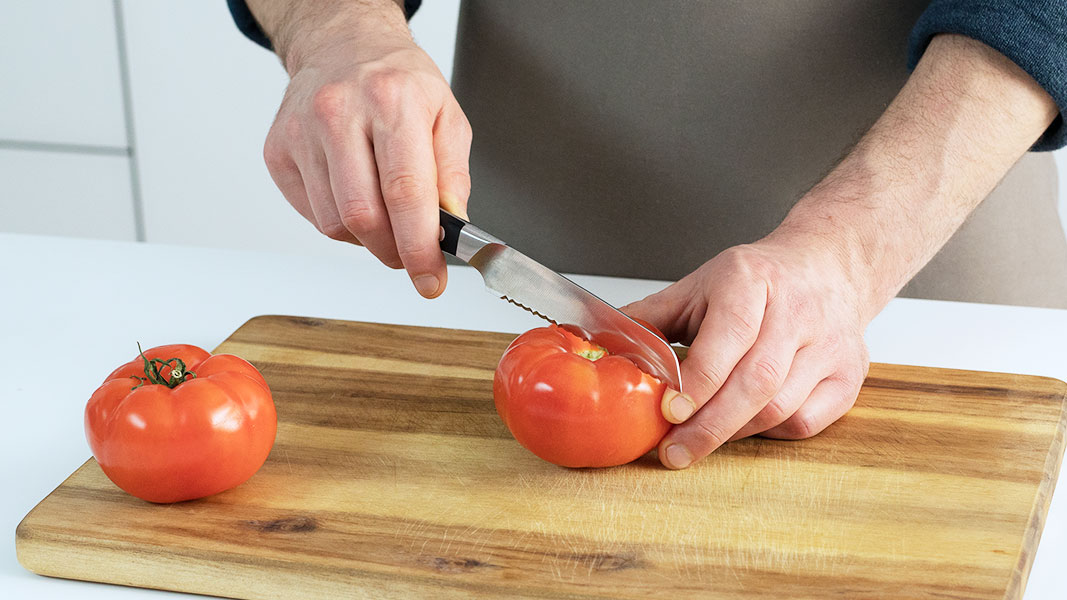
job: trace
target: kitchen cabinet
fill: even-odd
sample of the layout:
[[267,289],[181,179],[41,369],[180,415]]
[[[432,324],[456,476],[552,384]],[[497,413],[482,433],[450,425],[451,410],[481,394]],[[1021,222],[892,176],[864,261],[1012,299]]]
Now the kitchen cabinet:
[[114,6],[111,0],[15,0],[4,3],[0,23],[0,79],[3,83],[3,91],[0,95],[0,147],[4,141],[25,141],[50,144],[105,146],[124,149],[127,145]]
[[136,237],[129,159],[126,155],[101,155],[46,151],[11,150],[0,148],[0,221],[0,231],[134,241]]

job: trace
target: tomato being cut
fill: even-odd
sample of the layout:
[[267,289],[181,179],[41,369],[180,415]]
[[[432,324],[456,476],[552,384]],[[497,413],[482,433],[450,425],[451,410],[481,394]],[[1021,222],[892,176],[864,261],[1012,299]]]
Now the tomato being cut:
[[555,325],[527,331],[513,341],[503,354],[494,376],[494,398],[497,411],[518,442],[543,460],[566,467],[607,467],[631,462],[651,450],[668,431],[670,424],[661,413],[661,399],[665,389],[664,383],[641,370],[629,359],[609,354],[605,349]]
[[84,412],[87,440],[102,470],[120,488],[137,497],[156,503],[168,503],[204,497],[233,488],[250,478],[264,464],[275,439],[277,420],[271,393],[262,375],[248,362],[234,355],[214,355],[192,345],[169,345],[152,348],[110,374],[91,397]]

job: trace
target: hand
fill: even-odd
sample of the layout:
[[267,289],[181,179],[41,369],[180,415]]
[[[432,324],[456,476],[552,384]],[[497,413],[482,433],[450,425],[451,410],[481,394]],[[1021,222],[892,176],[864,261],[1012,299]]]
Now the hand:
[[436,297],[445,290],[446,266],[438,244],[440,230],[438,205],[465,218],[470,186],[468,164],[472,130],[443,76],[427,54],[412,41],[401,12],[394,6],[345,19],[335,14],[326,24],[307,19],[301,22],[303,29],[284,39],[291,42],[281,54],[292,77],[279,111],[265,142],[264,157],[274,182],[296,210],[330,238],[363,245],[389,268],[405,268],[419,292],[426,297]]
[[621,310],[655,324],[670,340],[690,344],[688,356],[681,364],[682,395],[670,389],[663,395],[662,412],[675,425],[659,444],[658,454],[662,463],[669,468],[683,468],[704,457],[728,441],[756,434],[783,439],[801,439],[817,434],[851,409],[870,364],[862,334],[869,319],[860,307],[861,293],[855,289],[840,261],[824,242],[801,236],[774,234],[759,242],[726,250],[686,277],[661,291]]

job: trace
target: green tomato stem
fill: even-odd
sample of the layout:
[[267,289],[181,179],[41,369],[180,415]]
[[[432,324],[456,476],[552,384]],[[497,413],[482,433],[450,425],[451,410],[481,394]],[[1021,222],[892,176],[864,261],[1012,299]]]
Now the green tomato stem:
[[[131,389],[135,389],[147,384],[153,384],[164,385],[172,389],[189,379],[197,377],[195,373],[188,370],[184,362],[179,358],[172,358],[167,360],[146,358],[138,341],[137,346],[144,365],[145,377],[130,376],[140,382]],[[168,377],[164,378],[162,368],[169,367]]]

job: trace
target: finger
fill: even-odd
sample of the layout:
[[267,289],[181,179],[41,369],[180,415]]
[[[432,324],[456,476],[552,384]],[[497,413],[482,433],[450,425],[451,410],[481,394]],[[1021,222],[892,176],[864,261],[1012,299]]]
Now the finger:
[[316,224],[314,215],[309,202],[304,182],[297,165],[286,148],[282,147],[269,136],[264,146],[264,162],[273,181],[286,199],[297,212],[311,223]]
[[439,244],[440,219],[438,208],[437,176],[433,148],[433,138],[430,124],[417,118],[405,118],[390,127],[376,121],[373,133],[375,158],[378,166],[381,191],[391,224],[399,257],[420,294],[429,299],[443,292],[446,281],[445,263]]
[[331,190],[336,201],[336,208],[342,223],[373,255],[390,268],[398,269],[404,267],[397,252],[388,214],[382,198],[371,140],[360,131],[355,130],[346,133],[326,134],[323,144],[328,165]]
[[682,395],[669,390],[665,392],[661,406],[665,418],[672,423],[681,423],[698,411],[720,390],[743,357],[752,349],[759,335],[766,305],[766,291],[759,286],[746,285],[733,287],[723,291],[714,304],[708,306],[698,331],[688,351],[687,358],[680,364]]
[[437,169],[437,184],[440,206],[449,212],[468,220],[467,207],[471,186],[469,170],[469,159],[472,135],[469,123],[457,105],[452,109],[445,109],[438,118],[433,131],[433,146]]
[[832,365],[826,356],[809,345],[800,349],[794,358],[785,380],[775,396],[758,414],[729,439],[731,441],[757,434],[777,426],[789,419],[803,405],[819,382],[832,372]]
[[782,423],[761,433],[765,437],[780,439],[797,440],[811,437],[821,432],[848,412],[855,403],[863,381],[853,382],[841,378],[831,377],[823,380],[816,386],[801,407],[788,419]]
[[295,157],[305,184],[305,190],[317,228],[325,235],[334,240],[352,243],[356,241],[355,237],[344,225],[338,212],[330,184],[326,158],[320,149]]
[[731,372],[726,382],[710,401],[703,406],[696,414],[685,422],[675,426],[660,443],[662,461],[668,468],[683,468],[695,461],[706,456],[727,441],[747,423],[755,417],[780,390],[799,345],[789,330],[773,326],[782,322],[769,321],[757,341]]
[[[623,306],[619,310],[632,318],[644,320],[653,325],[662,332],[670,342],[686,343],[692,340],[686,338],[686,324],[688,320],[684,317],[689,304],[694,298],[682,288],[684,282],[677,282],[641,300]],[[706,311],[706,306],[701,309]]]

